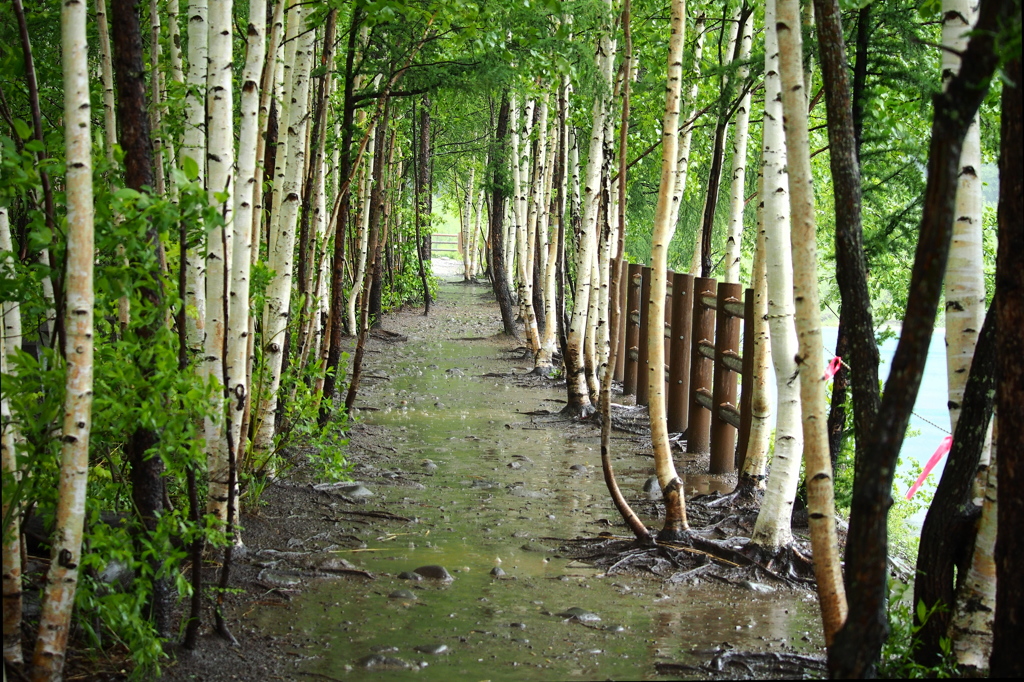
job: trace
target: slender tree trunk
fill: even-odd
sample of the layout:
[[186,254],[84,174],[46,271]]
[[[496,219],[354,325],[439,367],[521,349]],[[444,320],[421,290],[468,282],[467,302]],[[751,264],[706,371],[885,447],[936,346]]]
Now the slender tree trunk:
[[345,270],[345,243],[350,216],[348,176],[351,172],[351,150],[353,138],[355,69],[356,42],[363,19],[363,14],[357,5],[352,12],[347,45],[344,88],[342,99],[342,114],[341,119],[342,135],[337,176],[341,185],[335,200],[338,207],[335,228],[334,252],[332,256],[330,293],[331,305],[328,326],[331,332],[326,340],[327,356],[324,372],[323,394],[318,422],[323,427],[332,414],[335,389],[342,356],[342,339],[344,330],[342,320],[345,299],[343,289]]
[[[726,245],[724,282],[740,282],[740,256],[744,223],[743,218],[745,202],[745,181],[747,158],[747,144],[751,95],[750,90],[746,89],[737,108],[734,123],[732,143],[732,164],[730,188],[730,212],[728,233]],[[742,21],[740,47],[737,60],[740,64],[735,81],[743,88],[749,76],[749,68],[746,63],[750,58],[752,40],[753,12],[744,13],[741,8],[739,16]]]
[[[971,361],[985,315],[985,287],[982,248],[982,217],[981,146],[978,119],[975,115],[963,144],[956,193],[956,215],[945,280],[945,314],[948,397],[951,431],[955,432]],[[942,5],[943,28],[942,79],[947,82],[959,69],[959,53],[967,46],[968,34],[977,19],[977,0],[943,0]],[[987,451],[980,465],[987,466]]]
[[416,210],[416,232],[419,274],[422,286],[424,302],[424,317],[429,315],[432,301],[425,262],[431,259],[431,210],[430,155],[430,99],[425,94],[420,114],[416,180],[418,189],[418,196]]
[[[61,8],[61,34],[66,158],[65,199],[67,211],[66,286],[66,329],[68,344],[65,350],[67,366],[59,484],[54,534],[51,540],[52,552],[30,678],[37,681],[61,679],[81,558],[89,463],[88,459],[93,391],[93,271],[94,245],[90,87],[86,34],[87,10],[85,3],[64,3]],[[5,561],[4,599],[6,612],[7,582]],[[5,660],[7,641],[5,620]]]
[[[692,80],[689,91],[685,99],[687,107],[685,119],[691,120],[695,112],[698,92],[698,86],[701,76],[701,67],[706,31],[705,32],[706,16],[703,12],[697,16],[695,24],[696,39],[691,70]],[[688,177],[693,128],[692,124],[686,126],[682,131],[682,136],[680,140],[675,172],[675,181],[673,201],[681,207]],[[700,254],[700,236],[698,232],[695,242],[695,253]],[[693,275],[696,271],[696,267],[691,267],[689,271]]]
[[[10,526],[3,527],[2,560],[3,625],[3,657],[8,664],[21,666],[23,660],[21,636],[22,614],[22,570],[20,546],[21,532],[21,521],[18,509],[11,510],[12,495],[3,498],[2,518],[6,519],[12,514]],[[0,374],[11,374],[15,370],[8,362],[22,346],[22,330],[20,304],[16,301],[2,301],[2,344],[0,348]],[[17,469],[16,448],[21,439],[19,427],[12,420],[9,398],[5,396],[0,403],[0,448],[3,475],[16,482],[21,480],[21,472]],[[0,207],[0,252],[13,253],[13,248],[7,207]],[[0,271],[6,277],[14,278],[14,258],[9,255],[0,260]]]
[[[767,388],[771,358],[771,352],[768,316],[768,285],[766,263],[766,242],[764,212],[764,176],[759,172],[758,179],[757,234],[751,282],[754,293],[754,319],[752,332],[754,336],[753,377],[749,389],[753,392],[750,405],[751,413],[751,424],[747,448],[743,458],[743,467],[739,474],[738,489],[741,493],[752,495],[754,490],[765,489],[765,474],[771,430],[772,405]],[[745,381],[743,390],[749,390]]]
[[[601,457],[604,480],[618,511],[639,541],[650,542],[650,532],[625,500],[617,483],[612,465],[610,449],[612,423],[611,410],[612,377],[619,347],[619,328],[622,314],[620,296],[612,296],[610,302],[610,320],[611,332],[609,359],[605,366],[600,392],[601,432]],[[622,112],[619,133],[619,144],[618,197],[620,205],[618,231],[610,268],[611,291],[618,291],[623,271],[623,262],[625,222],[628,128],[632,74],[631,1],[625,0],[621,17],[624,37],[623,58]]]
[[983,0],[978,29],[964,53],[960,72],[950,82],[947,90],[934,96],[934,113],[921,227],[902,332],[882,397],[880,408],[865,440],[863,460],[857,462],[846,557],[847,587],[851,607],[846,626],[838,633],[834,646],[829,649],[830,674],[842,677],[866,676],[874,673],[885,634],[885,608],[887,580],[887,518],[897,458],[920,385],[935,318],[953,227],[955,190],[961,148],[968,126],[987,90],[987,84],[998,63],[995,36],[1011,11],[1008,0]]
[[653,226],[651,254],[651,285],[648,323],[648,372],[650,424],[656,471],[666,504],[666,517],[664,526],[657,538],[662,541],[676,541],[685,538],[688,534],[683,482],[675,470],[668,436],[665,394],[664,304],[666,296],[667,251],[675,228],[679,205],[675,198],[679,119],[683,50],[685,38],[685,0],[673,0],[668,58],[668,76],[662,134],[661,179]]
[[162,86],[162,75],[160,69],[161,55],[162,51],[160,43],[161,29],[160,12],[158,0],[150,0],[149,8],[150,20],[150,93],[151,105],[149,110],[150,116],[150,127],[153,134],[154,155],[153,159],[155,184],[154,189],[157,195],[163,197],[166,192],[166,182],[164,168],[164,143],[162,135]]
[[[222,303],[229,294],[224,288],[231,274],[232,235],[227,226],[232,225],[233,204],[230,200],[220,201],[218,195],[235,193],[233,172],[234,158],[232,88],[232,3],[224,0],[211,5],[209,15],[207,94],[207,190],[210,202],[224,218],[224,226],[215,226],[208,234],[206,265],[206,332],[203,368],[206,376],[219,382],[223,380],[225,359],[223,352],[227,331],[226,307]],[[205,421],[208,480],[208,512],[226,522],[228,499],[232,493],[228,488],[229,452],[221,396],[215,399],[217,408]]]
[[368,132],[373,135],[367,149],[367,156],[364,164],[363,179],[359,192],[360,196],[360,217],[355,257],[356,261],[356,268],[353,278],[353,284],[349,295],[347,313],[348,333],[353,336],[358,335],[357,318],[357,303],[362,294],[364,277],[366,268],[371,206],[370,198],[372,191],[374,179],[372,171],[376,150],[376,143],[380,136],[373,129]]
[[501,314],[504,334],[513,338],[518,337],[515,325],[512,296],[509,285],[503,226],[505,209],[505,197],[503,188],[505,180],[505,140],[509,132],[510,104],[504,93],[499,110],[492,151],[490,155],[493,181],[492,185],[490,215],[490,228],[491,252],[490,259],[492,286]]
[[595,59],[604,86],[602,92],[594,101],[592,112],[592,125],[586,174],[583,186],[583,206],[580,233],[580,244],[577,254],[577,273],[573,311],[567,337],[567,353],[565,359],[568,400],[564,413],[584,418],[595,412],[586,379],[585,342],[589,330],[587,323],[595,280],[600,277],[593,266],[597,247],[598,217],[602,170],[604,166],[604,121],[610,107],[610,96],[614,71],[614,42],[611,38],[609,26],[602,33]]
[[[1003,86],[1001,117],[1001,152],[999,162],[1000,177],[998,222],[999,226],[996,285],[998,331],[997,336],[999,384],[997,390],[999,474],[998,538],[995,549],[997,591],[992,655],[990,661],[990,676],[995,677],[1019,677],[1024,674],[1024,662],[1020,655],[1020,633],[1024,627],[1024,589],[1019,580],[1019,570],[1024,558],[1024,543],[1020,532],[1024,518],[1021,492],[1024,488],[1024,465],[1022,437],[1024,433],[1024,411],[1020,398],[1024,391],[1024,373],[1019,360],[1024,350],[1020,331],[1024,322],[1024,264],[1020,261],[1024,250],[1024,191],[1020,169],[1024,166],[1022,132],[1021,59],[1019,50],[1005,68],[1006,81]],[[1012,6],[1002,5],[1009,26],[1020,21],[1019,5],[1014,16]],[[987,1],[983,6],[979,26],[990,27],[985,16]],[[971,46],[980,38],[971,39]]]
[[768,312],[772,357],[776,378],[778,401],[774,456],[764,498],[751,541],[769,551],[776,551],[792,541],[791,522],[803,447],[799,384],[794,379],[798,371],[796,360],[798,341],[794,323],[793,273],[790,230],[789,183],[787,172],[787,151],[784,139],[781,83],[778,68],[780,53],[776,28],[776,2],[768,0],[765,7],[765,109],[763,121],[763,151],[764,213],[768,286]]
[[464,282],[470,282],[473,277],[473,255],[474,235],[472,221],[472,201],[475,189],[475,166],[471,166],[469,177],[464,195],[462,219],[461,223],[463,250]]
[[803,454],[808,495],[808,513],[817,589],[822,616],[826,646],[830,645],[845,620],[847,609],[835,521],[834,488],[826,420],[826,379],[822,373],[825,367],[821,330],[821,309],[818,290],[815,205],[808,130],[799,0],[778,0],[778,32],[785,135],[786,139],[792,222],[791,236],[794,276],[794,293],[799,344],[798,364],[804,443]]
[[[350,414],[359,390],[366,339],[370,328],[370,308],[369,299],[372,293],[372,283],[375,278],[379,278],[381,245],[380,235],[384,200],[383,186],[384,182],[384,150],[381,148],[370,171],[373,175],[370,209],[368,250],[369,260],[363,283],[363,299],[360,304],[360,318],[359,335],[353,359],[352,370],[345,402],[345,411]],[[383,105],[383,114],[378,125],[378,141],[381,147],[388,124],[389,102],[386,96]]]
[[260,81],[265,59],[266,0],[250,0],[249,7],[246,60],[242,76],[241,101],[241,122],[239,132],[237,182],[234,195],[234,218],[232,222],[232,256],[230,301],[227,329],[228,341],[225,374],[228,378],[229,405],[232,441],[236,453],[243,451],[245,433],[242,429],[247,399],[250,389],[249,367],[250,303],[250,272],[252,260],[253,210],[262,189],[257,183],[257,148],[260,129],[259,112],[261,98]]
[[[190,0],[187,19],[188,53],[188,63],[185,128],[180,155],[183,163],[187,157],[193,161],[198,172],[197,181],[205,184],[206,172],[206,114],[208,47],[209,32],[207,20],[208,10],[207,0]],[[189,348],[197,355],[204,346],[206,317],[205,264],[202,254],[204,247],[203,243],[190,247],[186,256],[189,264],[187,300],[189,309],[194,309],[196,314],[187,316]]]
[[984,502],[978,527],[971,564],[963,584],[957,593],[956,606],[948,633],[958,665],[979,675],[988,669],[992,646],[994,613],[996,604],[996,569],[994,553],[998,530],[997,463],[994,457],[988,468]]
[[288,157],[278,163],[286,163],[279,225],[271,247],[270,265],[275,274],[268,287],[264,312],[264,355],[268,377],[267,391],[260,404],[260,422],[254,446],[257,452],[269,454],[273,449],[282,365],[290,311],[296,229],[301,201],[301,187],[307,151],[306,145],[308,118],[309,78],[316,32],[306,30],[307,7],[297,3],[290,9],[292,16],[287,21],[296,23],[299,29],[291,87],[288,95],[290,102],[288,109]]

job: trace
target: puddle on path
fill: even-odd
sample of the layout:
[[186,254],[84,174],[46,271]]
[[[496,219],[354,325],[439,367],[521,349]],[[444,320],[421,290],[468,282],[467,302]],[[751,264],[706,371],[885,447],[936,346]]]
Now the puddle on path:
[[[444,285],[440,304],[429,320],[410,314],[390,324],[410,339],[368,356],[368,374],[389,377],[368,382],[359,402],[379,410],[362,412],[362,420],[385,430],[387,446],[397,451],[388,464],[423,484],[423,488],[381,484],[383,479],[364,480],[375,494],[368,507],[417,518],[416,523],[387,525],[392,532],[366,539],[367,547],[338,555],[377,575],[377,580],[337,579],[313,583],[291,604],[286,623],[275,609],[254,612],[251,617],[268,632],[290,629],[308,643],[297,668],[304,674],[343,679],[414,675],[421,680],[521,680],[654,678],[656,662],[701,663],[709,657],[692,653],[723,648],[810,653],[821,650],[816,600],[809,591],[760,594],[721,584],[671,585],[655,578],[609,575],[558,554],[556,538],[591,536],[607,529],[597,521],[608,518],[622,531],[601,478],[597,437],[579,438],[557,427],[535,425],[520,411],[560,408],[561,391],[519,387],[482,374],[525,370],[524,363],[503,361],[494,341],[456,341],[494,334],[496,313],[483,288]],[[636,455],[643,445],[623,439],[615,447],[627,494],[637,495],[649,472],[650,460]],[[430,564],[444,565],[455,577],[452,583],[400,580],[397,574]],[[596,614],[601,621],[583,623],[556,616],[574,606]],[[414,666],[405,672],[387,666],[386,656]],[[376,653],[378,666],[367,668],[359,661]],[[506,572],[502,579],[489,574],[496,566]],[[578,463],[587,466],[585,474],[569,469]]]

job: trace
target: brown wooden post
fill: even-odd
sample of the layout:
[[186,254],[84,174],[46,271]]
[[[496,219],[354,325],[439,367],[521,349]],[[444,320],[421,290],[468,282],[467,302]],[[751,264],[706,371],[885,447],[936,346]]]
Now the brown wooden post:
[[673,300],[670,352],[669,383],[667,396],[667,419],[669,433],[681,433],[686,429],[689,410],[690,355],[691,351],[690,342],[693,307],[693,295],[694,277],[684,273],[676,273],[673,280]]
[[754,289],[747,288],[744,294],[743,347],[743,371],[741,383],[740,406],[740,423],[736,461],[737,470],[742,470],[748,445],[752,420],[751,408],[754,378],[753,373],[754,338],[753,326],[754,318]]
[[[734,315],[727,308],[731,305],[741,307],[737,312],[742,313],[742,285],[735,283],[723,283],[718,286],[717,297],[714,381],[713,382],[710,473],[717,475],[735,471],[735,452],[737,427],[739,423],[737,405],[737,383],[740,357],[738,352],[743,315]],[[735,423],[725,417],[722,409],[727,406],[732,408]]]
[[624,380],[626,361],[626,353],[627,345],[626,340],[629,313],[628,302],[628,263],[623,262],[622,275],[619,279],[620,312],[619,321],[619,342],[613,379],[620,382]]
[[[714,307],[706,305],[703,300],[706,296],[714,300],[717,290],[717,280],[701,277],[694,280],[694,289],[691,331],[690,401],[687,430],[687,451],[696,454],[710,454],[710,448],[713,360],[714,355],[715,313]],[[701,344],[704,344],[705,352],[701,352]]]
[[645,265],[642,269],[642,280],[640,300],[640,319],[638,365],[638,379],[636,389],[636,405],[648,405],[649,401],[648,358],[649,354],[648,343],[648,320],[650,301],[651,275],[651,268]]
[[635,395],[637,388],[639,350],[640,318],[640,307],[642,268],[642,264],[629,264],[627,283],[628,288],[626,310],[628,319],[626,341],[627,346],[625,371],[623,381],[623,395]]

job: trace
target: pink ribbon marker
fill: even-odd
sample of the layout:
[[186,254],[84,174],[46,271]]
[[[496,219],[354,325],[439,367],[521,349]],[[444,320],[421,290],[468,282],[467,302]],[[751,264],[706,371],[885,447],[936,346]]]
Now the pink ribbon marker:
[[824,382],[832,379],[840,369],[842,365],[842,358],[839,356],[835,356],[829,363],[822,378]]
[[925,466],[922,472],[906,494],[906,498],[909,502],[921,486],[937,463],[950,451],[953,440],[953,436],[946,436],[942,441]]

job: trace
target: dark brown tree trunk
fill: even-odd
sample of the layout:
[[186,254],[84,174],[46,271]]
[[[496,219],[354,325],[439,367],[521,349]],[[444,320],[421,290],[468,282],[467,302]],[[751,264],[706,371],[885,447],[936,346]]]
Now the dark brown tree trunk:
[[[859,443],[846,557],[846,579],[850,608],[847,621],[829,651],[829,666],[832,677],[869,677],[875,674],[882,643],[886,636],[886,616],[888,540],[886,523],[897,460],[922,377],[942,287],[952,233],[955,195],[961,148],[969,124],[987,91],[989,81],[998,64],[995,40],[1005,16],[1012,16],[1012,0],[982,0],[977,29],[963,55],[961,70],[949,83],[945,92],[934,95],[934,113],[923,214],[900,341],[896,351],[876,418],[868,421],[865,406],[856,400],[865,369],[854,364],[855,423],[858,435],[867,436]],[[855,328],[850,332],[854,353],[868,349],[867,337]],[[818,43],[824,46],[832,41],[823,38]],[[865,281],[853,282],[859,288]]]
[[[11,0],[18,24],[23,53],[25,76],[33,124],[33,138],[40,143],[44,143],[39,91],[29,33],[22,0]],[[54,293],[54,328],[55,334],[52,338],[45,322],[40,327],[40,341],[45,347],[57,341],[57,352],[64,356],[66,343],[64,324],[64,316],[63,273],[53,249],[49,249],[49,264]],[[43,210],[46,226],[53,233],[56,229],[54,199],[52,185],[44,161],[49,157],[45,149],[36,153],[39,169],[40,182],[43,192]],[[27,244],[28,240],[22,240],[22,244]]]
[[369,302],[374,284],[379,288],[381,265],[381,244],[380,233],[384,194],[383,189],[385,158],[383,143],[389,120],[390,101],[385,94],[382,116],[377,124],[379,153],[375,154],[372,172],[373,181],[370,199],[369,230],[367,246],[367,265],[359,308],[360,312],[360,321],[357,344],[354,356],[351,376],[345,402],[345,411],[350,413],[356,398],[360,382],[366,340],[370,326],[369,321],[370,307]]
[[728,121],[720,116],[715,132],[711,166],[707,186],[707,192],[702,222],[701,241],[701,277],[712,277],[713,266],[711,254],[715,212],[716,212],[724,153],[725,130]]
[[941,478],[923,524],[918,555],[913,604],[923,604],[929,609],[939,606],[922,624],[915,611],[915,624],[921,628],[917,635],[921,643],[914,656],[918,663],[932,668],[941,662],[940,640],[948,636],[948,629],[954,612],[956,587],[954,572],[962,578],[970,565],[975,543],[976,523],[982,509],[973,503],[973,486],[992,414],[996,388],[996,349],[997,319],[991,307],[979,336],[966,385],[952,446]]
[[356,40],[363,17],[363,13],[357,5],[352,14],[347,44],[344,90],[342,110],[342,135],[337,176],[341,192],[335,236],[335,247],[332,260],[331,271],[329,337],[325,379],[318,421],[321,427],[326,425],[333,411],[334,394],[342,355],[342,343],[344,328],[342,321],[346,303],[344,288],[345,262],[345,244],[350,216],[349,187],[347,180],[351,172],[351,150],[353,138],[353,124],[355,108],[354,92]]
[[[996,283],[996,305],[999,385],[997,394],[999,421],[997,450],[998,464],[998,536],[995,550],[997,593],[990,673],[992,677],[1019,678],[1024,674],[1024,662],[1020,650],[1020,636],[1024,628],[1024,584],[1020,579],[1020,571],[1024,561],[1024,416],[1024,368],[1019,361],[1024,354],[1024,261],[1024,190],[1021,170],[1024,166],[1022,132],[1021,59],[1019,49],[1004,71],[1009,81],[1003,85],[1002,105],[999,204],[998,214],[999,236]],[[1016,5],[1016,20],[1018,31],[1020,24],[1020,6]]]
[[432,302],[425,264],[432,256],[432,240],[429,232],[432,203],[430,183],[430,130],[429,97],[424,95],[419,123],[416,158],[415,195],[416,210],[415,219],[415,233],[417,242],[418,268],[422,286],[424,302],[424,316],[429,315]]
[[507,181],[505,168],[505,141],[508,134],[510,106],[507,93],[503,93],[491,157],[493,177],[489,229],[491,252],[490,260],[491,266],[493,290],[500,309],[505,334],[514,338],[518,338],[515,322],[515,313],[505,263],[502,229],[504,216],[505,192]]
[[[125,187],[140,191],[153,186],[152,146],[147,109],[145,73],[141,29],[138,13],[138,0],[112,0],[109,13],[120,128],[119,142],[124,153]],[[157,431],[140,425],[130,436],[126,445],[126,454],[129,461],[133,503],[148,533],[153,533],[163,509],[164,489],[162,458],[151,451],[160,443]],[[153,581],[152,619],[160,637],[169,637],[172,631],[170,619],[173,602],[169,583],[165,577]],[[162,324],[163,315],[151,314],[132,316],[138,323],[131,328],[144,344],[158,333]],[[155,286],[146,285],[141,288],[142,300],[156,311],[163,307],[163,292]],[[163,259],[158,230],[151,222],[147,229],[147,238],[160,263]],[[144,377],[152,376],[156,369],[149,354],[140,354],[136,360]],[[161,557],[150,559],[154,572],[161,570]],[[136,547],[141,552],[142,544]]]
[[[871,6],[867,5],[859,13],[851,107],[852,111],[852,124],[855,152],[858,165],[857,192],[860,193],[859,165],[864,106],[866,95],[866,84],[868,33]],[[828,419],[829,444],[833,470],[836,466],[842,445],[847,417],[846,406],[850,383],[850,372],[845,366],[841,366],[833,379],[831,407]],[[822,58],[826,92],[849,88],[846,71],[835,72],[841,65],[836,64],[835,51],[831,45],[818,46],[831,54],[828,59]],[[859,249],[859,253],[863,254],[859,210],[860,200],[856,199],[858,214],[856,243],[849,242],[846,237],[854,226],[844,223],[841,234],[846,242],[841,253],[837,245],[837,260],[843,258],[847,259],[856,254],[851,249]],[[849,361],[849,317],[841,306],[835,354]],[[819,31],[828,31],[830,39],[836,30],[833,6],[829,3],[825,28],[819,27]],[[849,124],[844,117],[833,116],[830,109],[829,119],[834,121],[844,137],[849,134],[845,129]],[[846,99],[840,93],[836,93],[839,99]],[[863,265],[863,255],[859,255],[858,259]],[[843,193],[848,195],[849,189],[844,188]],[[854,272],[858,280],[861,276]],[[838,29],[841,36],[841,25]]]

